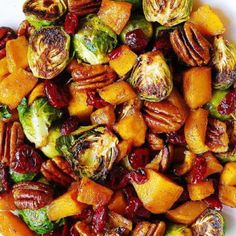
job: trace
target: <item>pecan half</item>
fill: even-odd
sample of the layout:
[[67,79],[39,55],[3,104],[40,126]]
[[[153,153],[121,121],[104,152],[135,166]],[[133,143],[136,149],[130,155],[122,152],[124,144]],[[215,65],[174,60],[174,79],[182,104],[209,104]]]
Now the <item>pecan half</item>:
[[55,182],[63,186],[69,186],[75,179],[76,181],[76,176],[73,171],[69,163],[64,159],[60,157],[55,157],[57,158],[50,159],[43,163],[41,167],[41,171],[47,180]]
[[75,88],[78,90],[86,90],[99,89],[110,84],[116,79],[116,75],[114,71],[107,65],[90,65],[81,63],[74,67],[72,71],[72,79],[77,82],[75,84]]
[[75,13],[76,15],[81,16],[85,16],[85,15],[98,12],[99,9],[101,5],[101,0],[68,0],[68,4],[69,12]]
[[166,228],[165,222],[161,221],[156,223],[152,223],[144,221],[143,222],[139,222],[136,226],[134,230],[132,235],[135,236],[163,236],[165,232]]
[[49,204],[52,200],[53,193],[52,188],[48,185],[43,183],[37,182],[22,182],[13,186],[13,192],[14,202],[18,209],[33,209],[35,210],[43,207]]
[[24,135],[23,130],[19,122],[7,123],[0,121],[0,161],[8,166],[9,166],[11,160],[13,160],[16,150],[22,143],[23,145]]
[[167,99],[167,100],[160,102],[151,102],[145,101],[144,104],[144,118],[147,125],[151,130],[154,133],[165,133],[174,132],[180,129],[181,127],[184,123],[187,117],[187,109],[184,101],[177,92],[177,91],[174,90],[171,94]]
[[173,48],[175,52],[181,60],[190,66],[199,66],[206,65],[209,63],[210,59],[210,50],[211,46],[210,44],[205,38],[196,28],[192,23],[188,22],[184,24],[183,28],[179,28],[173,31],[170,35],[170,40]]

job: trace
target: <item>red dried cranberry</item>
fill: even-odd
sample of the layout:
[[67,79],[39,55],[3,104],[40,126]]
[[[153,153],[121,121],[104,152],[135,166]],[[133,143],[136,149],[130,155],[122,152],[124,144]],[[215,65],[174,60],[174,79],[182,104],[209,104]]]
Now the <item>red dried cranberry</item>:
[[141,29],[135,29],[135,30],[128,32],[125,37],[125,44],[129,46],[134,52],[141,53],[144,51],[147,46],[149,41],[147,37]]
[[215,193],[214,195],[212,195],[208,197],[205,199],[204,200],[210,208],[214,208],[213,209],[221,211],[223,208],[223,206],[218,197]]
[[135,149],[128,157],[129,161],[133,169],[143,168],[149,163],[150,159],[150,153],[149,149],[145,148],[137,148],[139,149]]
[[76,14],[69,12],[66,16],[64,26],[65,31],[69,34],[70,34],[74,35],[76,32],[78,28],[78,24],[79,24],[78,18]]
[[236,110],[236,89],[234,89],[234,90],[228,93],[218,106],[217,109],[220,114],[225,115],[229,115],[235,112]]
[[69,102],[69,96],[65,88],[61,87],[60,87],[55,83],[51,81],[47,80],[45,83],[45,92],[49,102],[52,106],[58,108],[62,108],[67,106]]
[[70,116],[72,117],[70,117],[63,123],[60,131],[62,135],[68,135],[74,131],[78,128],[79,122],[78,118],[76,117]]
[[157,40],[154,45],[153,51],[162,51],[166,57],[167,56],[170,55],[173,50],[172,51],[172,47],[169,39],[169,35],[165,34],[167,35],[164,35]]
[[108,214],[107,209],[103,206],[99,206],[95,211],[92,222],[93,228],[93,229],[95,232],[96,233],[102,233],[107,222],[108,218]]
[[192,168],[190,172],[190,175],[192,184],[195,184],[204,180],[204,177],[206,172],[207,164],[206,159],[202,156],[197,156],[195,160]]
[[17,149],[13,160],[11,161],[10,166],[14,171],[21,173],[37,173],[40,171],[41,165],[43,161],[41,157],[36,151],[34,148],[28,145],[22,145],[18,148]]
[[166,134],[167,138],[167,142],[168,142],[175,145],[186,145],[185,134],[184,136],[184,131],[185,130],[181,129],[176,132],[171,132]]
[[97,109],[104,107],[110,104],[108,103],[102,99],[96,91],[88,91],[87,94],[88,98],[87,96],[87,104],[90,105],[94,106]]
[[15,33],[11,28],[7,27],[0,27],[0,59],[4,57],[5,57],[6,53],[5,46],[6,46],[6,42],[9,40],[14,39],[16,38],[16,34]]
[[0,49],[0,59],[4,58],[6,55],[6,49],[4,48],[2,49]]
[[110,55],[108,55],[111,60],[113,60],[117,58],[121,55],[122,51],[122,46],[118,47],[114,49],[113,49],[111,53],[108,54]]
[[80,236],[78,232],[73,225],[70,230],[70,231],[69,235],[72,236]]
[[91,223],[93,218],[94,212],[94,211],[91,206],[90,206],[86,207],[86,208],[82,210],[81,214],[77,215],[76,216],[75,218],[89,224],[90,223]]
[[0,163],[0,193],[8,192],[10,190],[10,186],[8,180],[8,172],[7,167]]

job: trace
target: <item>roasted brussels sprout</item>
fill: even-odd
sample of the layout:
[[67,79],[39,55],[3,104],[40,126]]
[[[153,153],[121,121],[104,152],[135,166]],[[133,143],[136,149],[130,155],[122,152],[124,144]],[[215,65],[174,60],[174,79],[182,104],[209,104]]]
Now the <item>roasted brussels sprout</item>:
[[216,155],[219,160],[225,163],[226,162],[235,162],[236,160],[236,146],[232,147],[226,152],[224,153],[217,153]]
[[12,115],[11,114],[8,109],[7,105],[0,105],[0,120],[3,119],[10,119]]
[[115,46],[116,48],[117,42],[117,37],[115,33],[99,19],[97,15],[90,15],[83,19],[79,30],[77,34],[75,34],[73,41],[74,47],[77,57],[82,60],[91,64],[102,64],[108,62],[108,58],[107,54],[112,51]]
[[56,144],[57,148],[66,158],[71,164],[76,174],[81,177],[87,176],[88,177],[96,180],[99,179],[105,179],[108,172],[111,168],[118,154],[117,143],[118,145],[118,138],[109,130],[103,126],[93,127],[95,126],[90,126],[86,127],[83,127],[74,132],[70,135],[66,136],[62,136],[58,138]]
[[161,24],[162,25],[169,26],[173,26],[181,23],[188,20],[192,9],[193,1],[194,0],[173,0],[175,1],[168,0],[164,1],[158,0],[149,1],[151,0],[143,0],[143,6],[144,14],[147,20],[151,22],[157,22]]
[[186,225],[178,224],[171,224],[167,226],[167,230],[166,231],[165,236],[192,236],[192,232],[190,228],[189,229]]
[[52,79],[63,71],[69,61],[70,37],[61,27],[45,27],[35,31],[29,40],[28,57],[29,66],[35,77],[46,79]]
[[218,107],[221,102],[225,97],[228,93],[230,91],[226,90],[216,90],[214,91],[213,92],[212,98],[211,100],[206,106],[210,113],[212,117],[219,119],[223,121],[230,119],[232,117],[229,115],[223,115],[219,113],[218,108]]
[[130,32],[137,29],[141,29],[147,38],[150,39],[152,37],[153,33],[153,28],[151,23],[146,20],[144,16],[140,15],[138,15],[130,19],[125,27],[122,31],[120,35],[120,37],[123,43],[125,43],[126,34],[129,32]]
[[223,36],[216,36],[214,40],[214,47],[213,64],[215,71],[215,77],[213,81],[213,84],[214,88],[222,90],[228,89],[234,82],[236,79],[236,49],[234,45],[225,40],[224,40]]
[[49,131],[48,131],[53,121],[54,121],[58,119],[62,116],[62,111],[51,106],[48,102],[46,98],[38,98],[33,102],[31,106],[28,106],[27,99],[23,99],[21,103],[18,107],[19,118],[25,134],[29,141],[35,144],[38,148],[44,146],[48,144],[48,139]]
[[164,57],[160,51],[150,52],[140,55],[135,66],[134,67],[131,75],[128,81],[136,90],[140,98],[140,99],[148,101],[158,102],[168,97],[172,90],[173,86],[172,75],[169,68],[164,58]]
[[10,172],[9,170],[11,180],[15,183],[17,183],[25,181],[29,181],[33,180],[36,175],[36,173],[20,173],[16,172],[11,169],[10,168]]
[[194,235],[205,236],[213,236],[211,235],[218,236],[224,236],[224,230],[225,224],[224,219],[220,212],[212,209],[208,209],[204,211],[192,226],[192,228]]
[[54,24],[57,20],[63,16],[67,9],[66,5],[64,1],[65,0],[49,0],[51,1],[45,0],[28,0],[24,3],[23,7],[23,11],[26,17],[26,18],[30,24],[37,28],[44,26],[48,26]]

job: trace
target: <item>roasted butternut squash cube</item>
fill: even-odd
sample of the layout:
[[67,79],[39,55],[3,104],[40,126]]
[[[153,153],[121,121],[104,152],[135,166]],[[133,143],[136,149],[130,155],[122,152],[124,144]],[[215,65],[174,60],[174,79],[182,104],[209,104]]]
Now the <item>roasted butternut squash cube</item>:
[[135,112],[135,113],[128,115],[123,118],[117,123],[115,124],[114,129],[124,140],[128,140],[132,141],[133,145],[136,146],[141,146],[145,141],[146,132],[147,128],[145,122],[141,113],[139,112]]
[[135,63],[137,58],[137,56],[128,46],[124,45],[123,45],[118,48],[114,49],[116,52],[115,51],[115,56],[111,57],[109,61],[110,66],[118,75],[123,76],[129,72],[131,70]]
[[221,173],[223,169],[223,167],[220,163],[213,155],[211,152],[206,152],[208,153],[204,153],[204,155],[203,155],[206,160],[207,166],[205,176],[205,178],[213,174],[217,173]]
[[113,191],[108,188],[97,183],[93,181],[86,177],[85,177],[81,179],[80,185],[78,190],[77,199],[78,201],[86,204],[91,205],[95,207],[108,204],[113,194]]
[[220,178],[220,183],[224,185],[236,185],[236,162],[230,162],[228,163],[224,166],[223,171]]
[[172,181],[165,176],[150,169],[146,169],[147,176],[148,180],[143,184],[138,184],[134,182],[132,182],[133,185],[139,198],[142,202],[145,208],[151,212],[155,214],[158,214],[167,212],[179,198],[183,191],[183,188]]
[[120,142],[119,143],[117,146],[119,151],[118,155],[116,159],[116,162],[118,162],[125,158],[129,153],[131,150],[133,145],[133,141],[128,139],[129,140],[123,140]]
[[209,67],[194,67],[184,72],[183,79],[183,85],[184,97],[186,102],[190,108],[195,109],[202,106],[208,102],[209,102],[212,96],[212,89],[211,82],[212,84],[211,73],[211,68]]
[[132,4],[127,2],[122,2],[107,0],[102,0],[102,3],[98,13],[99,18],[107,25],[117,34],[119,35],[127,23],[130,17],[131,13]]
[[191,14],[190,20],[197,28],[203,35],[210,36],[214,36],[222,34],[225,32],[225,28],[221,20],[217,14],[213,11],[209,5],[204,5],[200,7],[197,10]]
[[9,72],[12,73],[18,69],[21,68],[25,69],[28,65],[28,60],[27,56],[28,48],[28,43],[27,39],[23,36],[21,36],[16,39],[10,40],[6,43],[6,53],[8,68]]
[[125,209],[127,205],[127,203],[125,199],[124,194],[122,191],[117,191],[113,196],[110,201],[110,204],[108,206],[109,210],[113,211],[119,214],[124,215],[125,213]]
[[5,75],[9,74],[8,66],[7,62],[7,58],[5,57],[1,59],[0,62],[0,79],[1,81],[2,77],[7,76]]
[[8,192],[10,193],[5,193],[0,195],[0,211],[12,211],[16,210],[16,207],[14,203],[14,200],[12,192]]
[[80,91],[76,90],[75,85],[75,83],[71,83],[69,86],[70,96],[71,94],[71,99],[68,106],[68,110],[70,115],[72,116],[76,116],[82,121],[87,121],[89,118],[93,110],[93,106],[87,104],[87,93],[84,91]]
[[209,181],[196,183],[197,184],[188,184],[188,186],[187,186],[190,198],[193,201],[202,200],[211,195],[215,192],[214,186],[212,180]]
[[136,94],[133,89],[127,82],[123,81],[119,81],[105,87],[99,90],[98,91],[101,98],[107,102],[113,105],[117,105],[128,101],[136,97]]
[[234,186],[224,185],[220,185],[219,188],[219,200],[224,204],[231,207],[236,208],[236,187]]
[[189,116],[186,121],[184,129],[185,137],[185,138],[190,150],[196,154],[200,154],[205,152],[209,150],[209,149],[205,144],[205,140],[206,132],[208,121],[208,111],[201,108],[199,108],[199,109],[191,111]]
[[1,81],[0,82],[0,92],[1,90],[0,97],[0,103],[8,105],[10,109],[15,109],[19,104],[23,98],[24,97],[29,94],[36,84],[38,80],[32,74],[28,72],[23,69],[19,68],[19,69],[15,71]]
[[53,221],[55,221],[65,217],[81,214],[83,210],[87,207],[87,205],[83,203],[81,203],[76,200],[78,191],[78,183],[72,183],[72,185],[70,189],[65,193],[51,202],[50,204],[47,208],[47,214],[49,219]]
[[32,91],[29,96],[28,99],[28,104],[31,105],[34,101],[35,100],[39,97],[43,97],[46,96],[44,87],[44,83],[39,83]]
[[8,211],[0,211],[0,235],[7,236],[36,236],[36,234],[31,231],[28,227],[20,218],[16,216],[12,213]]
[[166,213],[166,217],[172,221],[176,222],[174,223],[186,224],[188,225],[193,223],[207,208],[208,207],[207,204],[201,201],[189,201],[172,210],[170,210]]

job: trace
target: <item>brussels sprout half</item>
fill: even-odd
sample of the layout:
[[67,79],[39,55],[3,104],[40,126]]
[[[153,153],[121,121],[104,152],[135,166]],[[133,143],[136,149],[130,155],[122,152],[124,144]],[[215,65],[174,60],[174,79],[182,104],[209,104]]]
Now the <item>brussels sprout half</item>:
[[99,19],[97,15],[90,15],[83,19],[78,32],[74,36],[73,42],[75,51],[77,58],[82,60],[91,64],[102,64],[108,62],[108,58],[107,54],[111,52],[115,48],[117,44],[117,37],[115,33]]
[[222,90],[228,89],[234,82],[236,79],[236,47],[232,44],[225,40],[224,40],[223,36],[216,36],[214,40],[214,49],[213,60],[213,64],[215,71],[215,79],[213,80],[213,84],[214,88]]
[[199,235],[210,236],[214,235],[215,236],[223,236],[225,235],[224,231],[225,225],[224,219],[220,212],[212,209],[208,209],[204,211],[192,226],[192,228],[194,235]]
[[28,56],[28,60],[30,68],[34,76],[39,78],[48,79],[52,79],[63,71],[69,61],[70,37],[61,27],[45,27],[38,30],[34,31],[33,35],[31,36],[29,41]]
[[150,52],[140,55],[135,66],[134,67],[131,75],[128,81],[136,90],[140,98],[140,99],[149,101],[158,102],[168,97],[172,90],[173,86],[172,75],[164,57],[161,52],[158,51],[154,52]]
[[147,21],[160,23],[161,25],[170,26],[168,27],[173,26],[181,23],[188,20],[192,9],[193,1],[194,0],[168,0],[164,1],[160,0],[143,0],[143,6],[144,14],[147,20]]
[[166,231],[165,236],[192,236],[192,232],[190,228],[189,229],[186,225],[178,224],[169,224]]
[[146,20],[144,16],[140,15],[136,15],[138,16],[133,17],[130,19],[125,27],[122,31],[120,35],[121,40],[124,44],[125,42],[125,38],[127,33],[137,29],[141,29],[148,39],[150,39],[152,37],[153,33],[153,28],[151,23]]
[[62,153],[71,164],[74,170],[78,176],[83,177],[88,177],[96,180],[99,179],[105,179],[108,172],[111,168],[117,156],[118,152],[117,145],[119,140],[111,131],[106,128],[102,126],[97,127],[89,126],[90,127],[80,129],[67,136],[63,136],[57,139],[56,145],[58,150]]
[[9,172],[11,180],[15,183],[17,183],[25,181],[30,181],[34,179],[34,177],[38,174],[34,173],[20,173],[16,172],[11,169],[10,168]]
[[35,28],[39,28],[43,26],[48,26],[53,24],[60,18],[64,15],[67,9],[66,5],[64,1],[65,0],[49,0],[51,1],[45,0],[28,0],[24,3],[23,7],[23,11],[26,17],[30,24],[34,26]]
[[219,153],[215,154],[219,160],[225,163],[228,162],[235,162],[236,160],[236,146],[235,146],[231,148],[230,149],[230,150],[224,153]]

